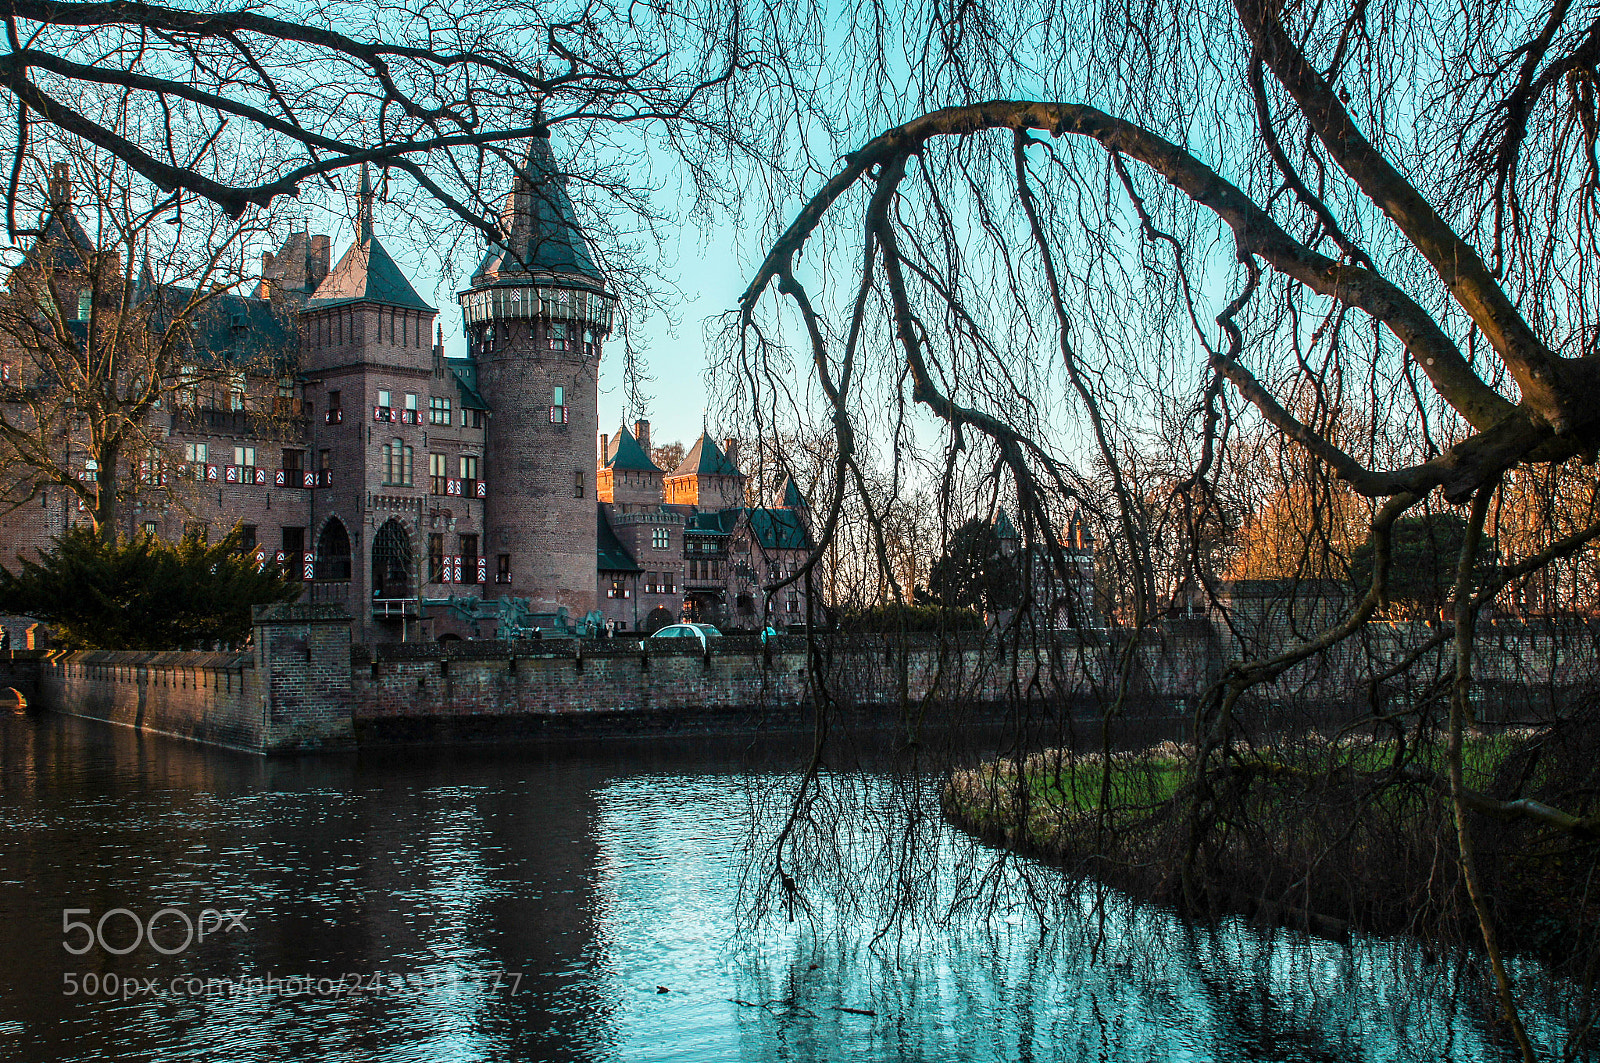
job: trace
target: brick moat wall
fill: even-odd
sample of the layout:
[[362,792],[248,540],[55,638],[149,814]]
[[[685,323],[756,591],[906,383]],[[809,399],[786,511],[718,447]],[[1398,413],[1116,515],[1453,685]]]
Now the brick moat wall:
[[[385,745],[622,735],[745,733],[809,728],[819,697],[803,637],[713,640],[710,652],[678,640],[568,640],[352,646],[350,620],[336,605],[289,605],[259,615],[248,653],[14,652],[0,655],[0,688],[15,688],[33,706],[253,752],[284,753]],[[1127,715],[1183,714],[1225,660],[1221,641],[1209,622],[1173,623],[1131,639],[1127,632],[1059,633],[1009,644],[977,638],[941,643],[932,637],[836,636],[815,642],[823,699],[846,716],[884,724],[921,711],[924,697],[951,718],[967,709],[1026,700],[1058,714],[1099,713],[1099,697],[1124,673],[1131,679]],[[1480,718],[1490,722],[1540,718],[1573,692],[1591,689],[1600,659],[1593,632],[1585,625],[1486,625],[1475,675]],[[1371,630],[1324,659],[1304,663],[1255,693],[1255,698],[1341,708],[1378,699],[1424,697],[1429,682],[1448,673],[1444,646],[1425,656],[1403,685],[1368,686],[1376,665],[1429,637],[1426,626],[1370,625]]]

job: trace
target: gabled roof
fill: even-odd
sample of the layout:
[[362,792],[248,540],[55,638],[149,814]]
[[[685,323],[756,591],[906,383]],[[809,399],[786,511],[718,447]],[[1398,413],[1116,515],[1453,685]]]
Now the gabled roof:
[[619,572],[638,572],[642,570],[615,534],[606,517],[604,503],[597,503],[597,568],[602,571]]
[[711,438],[704,432],[672,474],[674,476],[699,475],[740,476],[740,472]]
[[608,443],[605,464],[606,468],[624,471],[663,472],[645,452],[635,436],[624,426],[620,427],[616,436]]
[[369,236],[351,247],[319,286],[308,302],[308,307],[318,308],[347,303],[364,302],[432,312],[436,309],[421,298],[376,236]]
[[751,508],[743,511],[744,518],[758,544],[764,549],[770,550],[777,549],[791,550],[810,549],[812,545],[809,534],[799,514],[792,509],[782,508]]
[[485,283],[487,275],[526,276],[531,273],[575,274],[600,285],[604,280],[592,257],[567,190],[565,177],[553,157],[548,130],[531,138],[528,153],[514,177],[513,188],[500,220],[510,235],[509,246],[491,245],[473,278],[473,284]]

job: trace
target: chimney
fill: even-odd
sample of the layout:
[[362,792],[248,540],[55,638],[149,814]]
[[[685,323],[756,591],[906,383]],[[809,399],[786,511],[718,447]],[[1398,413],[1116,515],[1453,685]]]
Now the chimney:
[[650,456],[651,451],[650,432],[650,421],[641,418],[634,423],[634,434],[646,456]]
[[724,441],[723,451],[730,465],[737,469],[738,467],[738,439],[735,437],[727,437]]
[[71,208],[73,194],[69,162],[55,162],[52,167],[52,175],[49,182],[49,197],[51,210],[63,210]]
[[606,432],[599,435],[599,463],[601,467],[605,466],[608,457],[609,441],[609,436]]

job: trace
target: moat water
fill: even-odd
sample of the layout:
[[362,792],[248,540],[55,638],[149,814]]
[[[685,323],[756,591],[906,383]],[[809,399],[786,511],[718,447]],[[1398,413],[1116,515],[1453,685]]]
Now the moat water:
[[[744,925],[738,913],[754,807],[793,784],[794,749],[752,761],[748,743],[692,742],[264,761],[72,719],[5,717],[0,732],[0,1060],[636,1061],[1123,1060],[1462,1060],[1510,1058],[1483,990],[1403,943],[1309,941],[1234,923],[1196,931],[1160,911],[1111,899],[1085,934],[1041,930],[1029,904],[1085,906],[1049,869],[1019,865],[988,879],[985,903],[946,918],[911,921],[884,935],[872,912],[818,902],[813,919]],[[980,868],[993,855],[946,827],[938,866]],[[866,860],[867,887],[894,885],[895,863]],[[1536,1020],[1534,1034],[1553,1047],[1559,1035]],[[938,893],[938,873],[916,888]],[[1039,882],[1059,891],[1041,903]]]

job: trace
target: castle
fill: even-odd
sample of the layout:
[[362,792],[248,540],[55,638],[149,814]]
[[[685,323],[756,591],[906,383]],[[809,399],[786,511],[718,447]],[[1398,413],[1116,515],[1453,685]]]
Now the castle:
[[[373,230],[370,195],[364,188],[357,240],[332,267],[329,237],[298,231],[263,262],[254,291],[215,297],[170,400],[155,411],[165,446],[129,462],[118,530],[174,538],[194,529],[216,536],[242,523],[246,547],[305,584],[304,601],[342,604],[355,618],[357,637],[370,642],[524,635],[529,627],[603,618],[611,630],[651,630],[685,617],[747,630],[805,620],[804,580],[770,595],[762,587],[794,572],[812,549],[809,508],[792,481],[778,485],[769,504],[750,504],[734,440],[720,445],[704,433],[677,468],[663,471],[651,459],[648,421],[599,436],[598,369],[616,304],[579,225],[547,137],[535,137],[500,211],[505,245],[491,245],[460,297],[469,357],[445,358],[437,309],[421,298]],[[55,486],[0,516],[0,555],[30,553],[85,517],[77,495]],[[88,246],[64,165],[56,166],[49,209],[30,256],[49,255],[63,277],[73,274],[72,249]],[[28,372],[25,353],[13,352],[0,373],[14,387]],[[93,297],[79,303],[76,325],[86,330]]]

